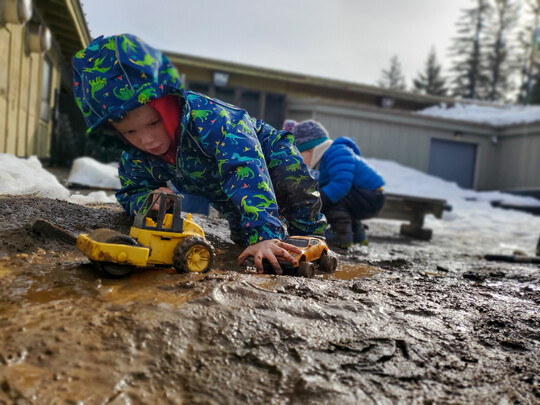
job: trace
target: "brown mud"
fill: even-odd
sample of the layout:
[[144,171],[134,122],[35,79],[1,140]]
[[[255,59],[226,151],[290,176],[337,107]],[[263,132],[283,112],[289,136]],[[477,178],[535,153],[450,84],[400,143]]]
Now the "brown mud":
[[341,251],[338,272],[309,279],[256,274],[235,264],[241,249],[230,242],[224,221],[194,215],[218,251],[213,271],[206,274],[179,274],[168,268],[138,270],[128,278],[112,279],[97,271],[65,238],[44,236],[28,225],[39,216],[75,235],[104,226],[128,233],[131,220],[115,205],[81,206],[51,199],[0,196],[0,403],[43,404],[291,403],[380,404],[403,403],[436,404],[458,403],[531,404],[540,402],[540,269],[536,265],[483,262],[479,252],[490,248],[467,240],[449,241],[435,238],[430,242],[413,241],[398,235],[399,224],[381,220],[370,224],[370,247]]

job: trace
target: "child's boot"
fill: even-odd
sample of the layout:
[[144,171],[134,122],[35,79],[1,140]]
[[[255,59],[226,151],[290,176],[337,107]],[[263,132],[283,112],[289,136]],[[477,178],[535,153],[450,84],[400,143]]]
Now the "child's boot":
[[346,212],[340,211],[329,211],[326,216],[331,229],[326,229],[325,234],[326,240],[329,244],[340,248],[345,249],[351,246],[353,242],[352,221],[350,217]]
[[368,227],[365,225],[360,222],[362,221],[354,221],[352,225],[353,233],[353,242],[356,243],[360,244],[364,246],[368,245],[369,241],[368,239],[365,231]]

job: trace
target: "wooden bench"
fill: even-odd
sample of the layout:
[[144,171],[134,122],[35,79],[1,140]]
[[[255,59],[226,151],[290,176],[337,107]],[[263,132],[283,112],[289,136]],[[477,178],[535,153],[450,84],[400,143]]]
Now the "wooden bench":
[[401,234],[414,238],[424,240],[430,240],[432,236],[432,229],[423,228],[425,214],[432,214],[437,218],[442,218],[442,215],[445,210],[451,210],[451,206],[447,205],[446,200],[426,198],[403,195],[387,193],[385,205],[383,209],[377,216],[377,218],[409,221],[409,224],[402,224],[400,230]]

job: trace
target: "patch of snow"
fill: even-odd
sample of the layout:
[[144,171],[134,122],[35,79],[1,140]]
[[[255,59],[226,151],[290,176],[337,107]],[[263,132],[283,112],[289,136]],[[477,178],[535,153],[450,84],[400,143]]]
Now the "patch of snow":
[[81,157],[74,160],[68,179],[67,178],[68,183],[72,183],[103,188],[120,189],[121,186],[117,170],[118,163],[104,164],[99,162],[89,157]]
[[416,112],[417,114],[429,116],[487,124],[499,127],[520,124],[530,123],[540,121],[540,106],[506,106],[494,107],[462,104],[456,103],[453,107],[448,107],[444,102],[442,104],[424,109]]
[[75,203],[85,205],[83,204],[96,203],[100,203],[104,202],[109,203],[113,203],[117,202],[117,201],[114,195],[109,195],[104,191],[97,191],[84,195],[79,193],[75,193],[70,196],[69,201]]
[[0,195],[26,195],[31,194],[37,197],[54,198],[68,201],[80,204],[85,204],[93,202],[116,202],[114,195],[108,196],[104,191],[91,193],[88,195],[75,194],[72,196],[69,190],[62,185],[53,174],[44,169],[40,161],[36,156],[32,156],[26,159],[22,158],[18,158],[10,154],[0,154]]
[[373,158],[369,158],[365,161],[382,174],[385,181],[385,190],[392,193],[438,199],[443,199],[454,202],[464,200],[484,202],[488,202],[497,201],[506,204],[526,206],[540,207],[540,201],[532,197],[514,195],[497,191],[477,191],[460,188],[457,184],[425,173],[413,168],[401,165],[395,162]]
[[0,154],[0,194],[22,195],[33,194],[39,197],[56,198],[64,200],[68,199],[70,194],[68,190],[62,186],[55,176],[43,169],[42,164],[36,156],[32,156],[27,159],[21,159],[9,154]]
[[452,210],[443,212],[442,221],[431,215],[426,216],[425,227],[432,229],[435,236],[445,238],[467,240],[469,244],[479,240],[490,241],[494,251],[503,254],[512,254],[515,249],[527,250],[533,255],[534,248],[540,235],[540,217],[520,211],[504,209],[491,206],[490,201],[498,201],[526,206],[540,206],[540,201],[531,197],[517,196],[499,192],[480,192],[460,188],[456,183],[450,182],[391,161],[370,158],[365,160],[381,174],[386,182],[384,188],[386,192],[390,193],[446,200],[448,204],[452,206]]

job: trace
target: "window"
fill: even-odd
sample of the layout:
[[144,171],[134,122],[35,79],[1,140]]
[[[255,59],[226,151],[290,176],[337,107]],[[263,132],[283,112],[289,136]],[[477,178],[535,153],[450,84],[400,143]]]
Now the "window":
[[219,100],[223,101],[227,103],[234,104],[234,101],[235,93],[233,88],[225,87],[216,87],[215,94],[215,98]]
[[272,126],[277,129],[281,129],[282,127],[285,116],[285,96],[280,94],[266,94],[266,102],[264,114],[264,121]]
[[260,101],[260,92],[244,90],[241,95],[240,104],[239,106],[244,109],[249,113],[251,117],[260,118],[260,113],[259,109]]
[[48,122],[50,118],[51,110],[51,104],[52,72],[52,64],[50,60],[46,57],[44,57],[42,75],[41,99],[40,110],[40,117],[43,121]]
[[204,83],[196,82],[189,82],[189,90],[200,93],[204,94],[208,94],[209,90],[209,85]]
[[309,241],[305,239],[300,239],[290,238],[285,241],[285,242],[298,247],[307,247]]

